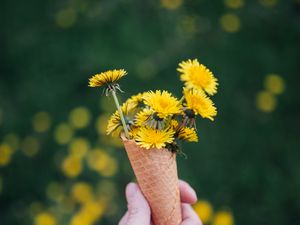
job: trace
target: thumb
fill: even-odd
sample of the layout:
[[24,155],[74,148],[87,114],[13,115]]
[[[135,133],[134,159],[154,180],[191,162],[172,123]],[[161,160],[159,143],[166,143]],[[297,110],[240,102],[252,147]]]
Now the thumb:
[[128,205],[128,210],[127,225],[149,225],[150,223],[150,208],[140,189],[137,184],[133,183],[129,183],[126,188],[126,197]]

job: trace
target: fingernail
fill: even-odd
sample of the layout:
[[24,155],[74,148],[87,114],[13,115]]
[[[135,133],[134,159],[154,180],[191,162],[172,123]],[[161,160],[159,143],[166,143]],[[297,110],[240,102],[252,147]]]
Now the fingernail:
[[193,190],[193,193],[197,202],[198,199],[197,194],[195,191],[195,190],[191,189]]
[[130,200],[134,198],[137,192],[137,185],[134,183],[129,183],[126,188],[126,193],[128,200]]
[[196,191],[189,185],[191,193],[194,197],[196,200],[197,201],[198,200]]

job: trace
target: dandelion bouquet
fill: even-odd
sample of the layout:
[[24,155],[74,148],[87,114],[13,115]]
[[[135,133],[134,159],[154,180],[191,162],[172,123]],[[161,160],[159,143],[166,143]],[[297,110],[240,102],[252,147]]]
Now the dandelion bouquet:
[[213,120],[217,113],[216,108],[211,99],[207,96],[214,95],[217,91],[217,80],[214,76],[211,71],[195,59],[181,62],[177,70],[180,74],[180,78],[184,83],[181,99],[178,99],[168,91],[162,90],[151,91],[137,94],[131,97],[120,106],[117,96],[117,91],[122,92],[117,81],[128,73],[124,70],[112,70],[100,73],[93,76],[89,79],[89,87],[95,87],[104,86],[106,95],[112,95],[117,108],[116,112],[112,115],[108,122],[107,129],[107,135],[117,135],[121,137],[131,164],[140,187],[150,205],[152,213],[152,219],[155,225],[178,225],[182,222],[180,201],[176,160],[176,153],[181,152],[178,146],[178,141],[198,142],[198,137],[196,127],[196,118],[201,117]]

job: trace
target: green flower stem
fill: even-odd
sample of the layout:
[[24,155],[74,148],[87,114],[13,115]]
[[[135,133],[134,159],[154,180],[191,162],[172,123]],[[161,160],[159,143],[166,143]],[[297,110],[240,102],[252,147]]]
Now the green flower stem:
[[115,90],[112,90],[111,92],[117,108],[121,119],[122,124],[125,134],[126,138],[130,139],[129,138],[129,133],[125,120],[124,116],[122,111],[117,97],[116,94]]

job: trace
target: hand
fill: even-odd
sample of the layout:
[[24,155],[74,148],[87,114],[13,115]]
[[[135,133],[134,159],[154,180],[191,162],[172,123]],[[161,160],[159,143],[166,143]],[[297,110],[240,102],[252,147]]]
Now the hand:
[[[127,211],[120,221],[118,225],[153,225],[153,222],[151,220],[151,211],[148,203],[141,192],[139,186],[134,183],[129,183],[126,188],[126,197],[128,205],[128,209]],[[195,191],[191,188],[189,184],[183,181],[179,181],[179,186],[182,211],[183,223],[182,221],[181,225],[202,225],[202,223],[197,215],[192,208],[190,204],[197,202],[197,197]]]

